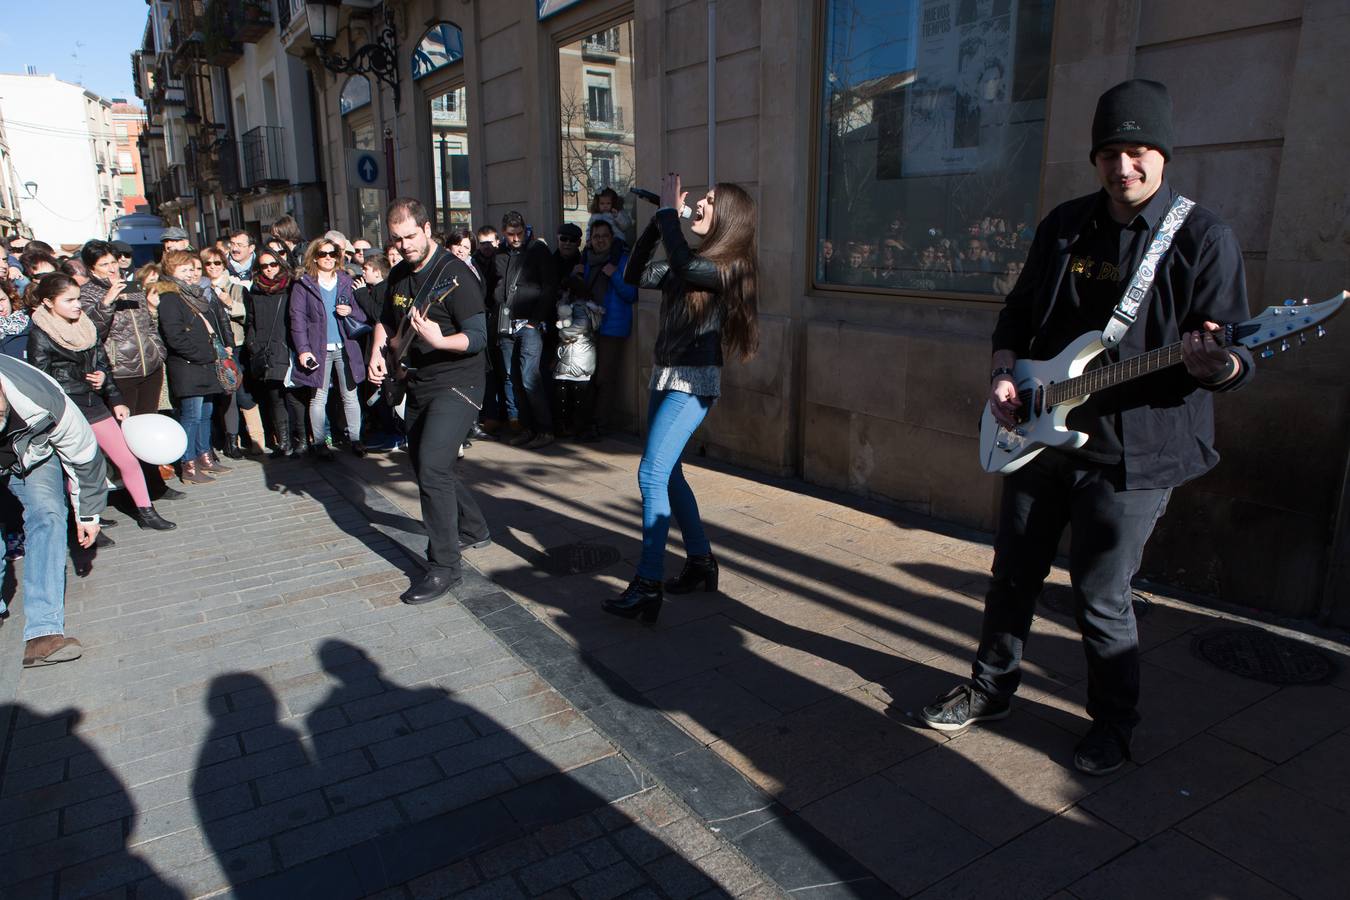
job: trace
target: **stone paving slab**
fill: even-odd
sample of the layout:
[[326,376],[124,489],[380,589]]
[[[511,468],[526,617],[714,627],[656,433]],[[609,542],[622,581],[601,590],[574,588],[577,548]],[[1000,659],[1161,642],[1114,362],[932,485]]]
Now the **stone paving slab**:
[[[494,545],[466,557],[503,592],[472,611],[510,621],[513,603],[553,631],[555,642],[509,625],[499,629],[536,671],[715,828],[739,806],[725,797],[766,797],[770,804],[727,833],[753,861],[760,834],[798,830],[799,847],[816,847],[845,883],[827,889],[840,895],[1009,896],[1191,896],[1203,873],[1223,871],[1221,896],[1342,896],[1350,862],[1330,845],[1348,832],[1342,760],[1350,737],[1350,657],[1343,644],[1309,637],[1337,666],[1326,683],[1288,687],[1244,679],[1201,662],[1190,650],[1194,636],[1236,624],[1234,615],[1149,591],[1140,618],[1144,697],[1133,762],[1112,778],[1090,779],[1071,769],[1072,746],[1085,729],[1086,670],[1072,616],[1048,600],[1035,622],[1014,717],[993,727],[943,736],[920,726],[917,708],[969,674],[991,554],[987,537],[875,502],[719,465],[686,461],[685,467],[723,568],[720,592],[669,598],[652,629],[604,616],[597,606],[630,578],[641,548],[636,444],[610,439],[596,445],[557,444],[535,453],[492,443],[475,443],[463,467],[493,528]],[[407,515],[417,513],[405,456],[342,462]],[[598,571],[559,578],[542,574],[546,551],[575,541],[612,546],[621,561]],[[682,560],[675,529],[666,569],[673,574]],[[1068,585],[1067,572],[1056,568],[1047,591]]]
[[508,599],[497,620],[480,619],[470,607],[487,608],[501,591],[482,577],[462,599],[413,608],[396,601],[416,563],[381,528],[419,529],[400,513],[388,521],[350,504],[331,483],[342,480],[305,462],[243,462],[234,472],[161,510],[180,527],[170,534],[139,531],[125,515],[111,533],[117,544],[94,555],[87,575],[68,578],[67,631],[87,645],[81,661],[40,669],[20,670],[22,598],[0,633],[0,897],[450,897],[781,896],[779,888],[604,734],[513,649],[536,619]]

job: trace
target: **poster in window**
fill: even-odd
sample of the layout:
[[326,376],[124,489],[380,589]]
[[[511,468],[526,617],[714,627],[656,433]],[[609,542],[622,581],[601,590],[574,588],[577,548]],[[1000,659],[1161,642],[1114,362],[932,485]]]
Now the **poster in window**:
[[904,128],[903,172],[905,177],[958,174],[974,171],[984,163],[995,160],[1000,152],[1009,109],[1009,86],[1013,67],[1014,9],[1010,0],[922,0],[916,61],[917,78],[909,89]]

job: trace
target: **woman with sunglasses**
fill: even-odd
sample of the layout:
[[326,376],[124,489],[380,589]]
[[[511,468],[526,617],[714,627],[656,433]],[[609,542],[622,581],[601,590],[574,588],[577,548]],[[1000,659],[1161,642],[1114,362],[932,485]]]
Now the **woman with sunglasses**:
[[[239,354],[238,362],[241,372],[247,372],[245,354],[242,349],[245,345],[245,286],[232,277],[226,263],[226,256],[213,247],[200,252],[206,277],[228,318],[234,346]],[[226,435],[224,453],[231,459],[242,459],[246,453],[240,437],[240,421],[242,417],[250,436],[250,445],[247,449],[251,455],[261,455],[265,450],[265,435],[257,404],[248,389],[247,379],[243,379],[236,390],[222,399],[221,419]]]
[[248,354],[250,377],[260,386],[266,401],[275,436],[273,458],[300,456],[306,444],[306,408],[298,389],[287,384],[292,364],[292,354],[288,338],[289,294],[292,283],[292,273],[280,252],[269,249],[259,252],[254,280],[245,297],[246,311],[245,344]]
[[348,437],[354,455],[364,456],[366,451],[361,441],[361,409],[356,386],[365,380],[366,364],[359,338],[369,324],[364,313],[356,302],[353,278],[341,269],[342,244],[326,236],[312,242],[304,255],[304,273],[292,286],[289,314],[291,340],[297,354],[297,365],[293,374],[294,383],[314,389],[309,406],[310,425],[315,455],[321,459],[333,459],[328,439],[327,399],[335,373],[342,399]]

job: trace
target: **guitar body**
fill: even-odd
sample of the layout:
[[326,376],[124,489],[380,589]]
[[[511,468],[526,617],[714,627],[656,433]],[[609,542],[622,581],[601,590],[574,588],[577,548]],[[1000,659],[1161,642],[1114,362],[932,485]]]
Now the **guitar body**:
[[1084,333],[1050,361],[1020,360],[1015,364],[1013,377],[1023,406],[1018,411],[1020,420],[1013,430],[1006,429],[996,421],[988,404],[984,406],[980,434],[980,457],[984,470],[991,473],[1008,474],[1027,464],[1046,447],[1082,447],[1089,438],[1085,433],[1070,430],[1066,423],[1068,414],[1088,398],[1086,394],[1047,408],[1042,388],[1081,375],[1088,363],[1102,352],[1101,331]]

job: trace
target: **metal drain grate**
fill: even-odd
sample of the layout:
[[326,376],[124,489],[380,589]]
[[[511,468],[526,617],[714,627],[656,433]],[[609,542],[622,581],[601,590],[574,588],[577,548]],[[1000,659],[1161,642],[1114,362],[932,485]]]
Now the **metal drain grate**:
[[[1039,599],[1040,604],[1051,611],[1072,619],[1075,615],[1073,591],[1071,587],[1063,585],[1047,585],[1043,589]],[[1152,605],[1150,601],[1138,592],[1133,592],[1133,604],[1136,619],[1141,619],[1149,613]]]
[[620,561],[621,556],[617,548],[601,544],[575,543],[547,549],[543,568],[552,575],[567,575],[591,573],[601,570]]
[[1200,658],[1221,669],[1253,680],[1282,685],[1318,683],[1333,675],[1334,668],[1328,657],[1309,645],[1255,629],[1235,628],[1211,631],[1197,636],[1192,640],[1192,650]]

